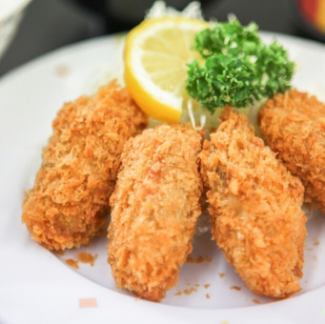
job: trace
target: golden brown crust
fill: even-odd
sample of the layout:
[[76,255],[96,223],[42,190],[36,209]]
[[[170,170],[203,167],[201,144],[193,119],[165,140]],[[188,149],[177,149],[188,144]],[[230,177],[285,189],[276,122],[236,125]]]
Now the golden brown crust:
[[166,290],[174,285],[177,280],[180,267],[185,261],[192,248],[191,242],[196,222],[200,214],[201,181],[197,163],[197,156],[201,148],[201,136],[189,127],[163,125],[153,129],[147,129],[140,135],[129,140],[124,148],[122,156],[122,166],[118,176],[116,187],[110,201],[112,209],[109,231],[109,259],[115,280],[118,286],[129,290],[141,297],[149,300],[158,301],[164,297]]
[[260,124],[262,132],[269,146],[275,151],[285,164],[290,171],[301,179],[305,187],[305,199],[307,203],[314,202],[325,213],[325,105],[317,100],[317,98],[308,94],[294,90],[291,90],[283,94],[280,94],[269,100],[262,109],[259,116]]
[[207,194],[214,238],[226,257],[250,289],[259,294],[277,298],[286,297],[300,289],[299,280],[302,275],[304,239],[306,234],[305,224],[306,219],[301,209],[303,198],[303,187],[299,179],[293,177],[277,159],[274,154],[255,134],[245,117],[229,109],[221,116],[224,120],[209,141],[205,141],[203,150],[201,154],[201,163],[203,179],[208,190]]
[[53,123],[53,134],[43,152],[43,161],[32,189],[27,193],[23,206],[23,219],[35,240],[47,248],[53,250],[61,250],[75,247],[85,244],[103,228],[108,209],[107,200],[113,188],[123,146],[127,139],[145,126],[146,119],[142,112],[137,108],[126,91],[113,82],[107,86],[103,87],[92,97],[82,97],[72,102],[66,103],[58,113]]

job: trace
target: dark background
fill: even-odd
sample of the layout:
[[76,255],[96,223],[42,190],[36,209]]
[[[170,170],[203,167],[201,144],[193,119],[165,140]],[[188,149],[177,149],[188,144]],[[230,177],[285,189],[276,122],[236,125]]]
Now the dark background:
[[[62,46],[90,38],[129,29],[139,21],[152,1],[147,0],[40,0],[34,0],[27,9],[19,29],[13,41],[0,62],[0,76],[14,68],[32,59]],[[306,36],[301,27],[297,15],[295,0],[202,0],[203,13],[206,18],[226,19],[229,13],[233,13],[244,23],[256,21],[261,29],[300,36]],[[172,3],[180,8],[184,6],[185,1],[175,0]]]

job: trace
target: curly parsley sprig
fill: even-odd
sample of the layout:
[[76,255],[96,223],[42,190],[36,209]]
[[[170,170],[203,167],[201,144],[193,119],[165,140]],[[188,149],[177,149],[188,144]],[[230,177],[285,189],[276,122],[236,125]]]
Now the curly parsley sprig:
[[214,112],[216,108],[231,105],[235,107],[245,107],[263,98],[270,97],[279,92],[283,92],[289,88],[294,71],[294,63],[289,60],[287,52],[279,43],[273,42],[269,45],[264,44],[258,34],[258,28],[256,24],[250,24],[244,28],[237,19],[232,19],[225,23],[218,23],[213,26],[198,33],[195,39],[195,48],[201,55],[203,62],[194,61],[188,65],[186,88],[190,96],[210,111]]

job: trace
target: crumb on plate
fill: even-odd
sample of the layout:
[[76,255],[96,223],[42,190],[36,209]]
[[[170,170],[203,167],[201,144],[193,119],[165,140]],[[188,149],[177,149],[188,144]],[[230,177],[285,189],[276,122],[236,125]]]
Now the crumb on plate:
[[240,291],[241,289],[241,287],[236,285],[234,285],[229,288],[232,290]]
[[65,77],[69,75],[71,71],[70,72],[70,68],[66,65],[60,64],[62,65],[57,66],[55,70],[56,75],[60,77]]
[[91,253],[85,252],[81,252],[78,254],[78,258],[79,262],[89,264],[92,266],[94,265],[97,258],[97,255],[92,255]]
[[181,290],[177,290],[175,294],[175,296],[189,296],[198,291],[198,289],[200,286],[201,285],[197,283],[192,286],[188,287],[187,287]]
[[79,301],[79,307],[82,308],[97,308],[98,304],[97,306],[97,299],[95,298],[80,298]]
[[251,300],[253,301],[252,302],[256,304],[260,304],[263,303],[259,300],[255,298]]
[[70,266],[70,267],[74,269],[78,269],[79,268],[79,264],[78,261],[70,258],[68,259],[66,259],[65,262],[66,264]]
[[222,278],[226,275],[225,274],[224,272],[220,272],[219,275],[220,278]]

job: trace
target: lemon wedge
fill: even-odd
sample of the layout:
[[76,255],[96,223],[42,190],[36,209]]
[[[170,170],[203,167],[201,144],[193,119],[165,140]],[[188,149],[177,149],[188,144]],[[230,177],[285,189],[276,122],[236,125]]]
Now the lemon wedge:
[[124,56],[125,64],[124,76],[126,85],[131,95],[142,110],[154,119],[167,122],[174,123],[179,121],[182,113],[182,105],[186,94],[185,85],[187,74],[187,64],[197,57],[198,54],[193,50],[193,44],[196,33],[208,26],[203,20],[187,18],[186,17],[170,17],[154,18],[148,19],[130,31],[126,39]]

